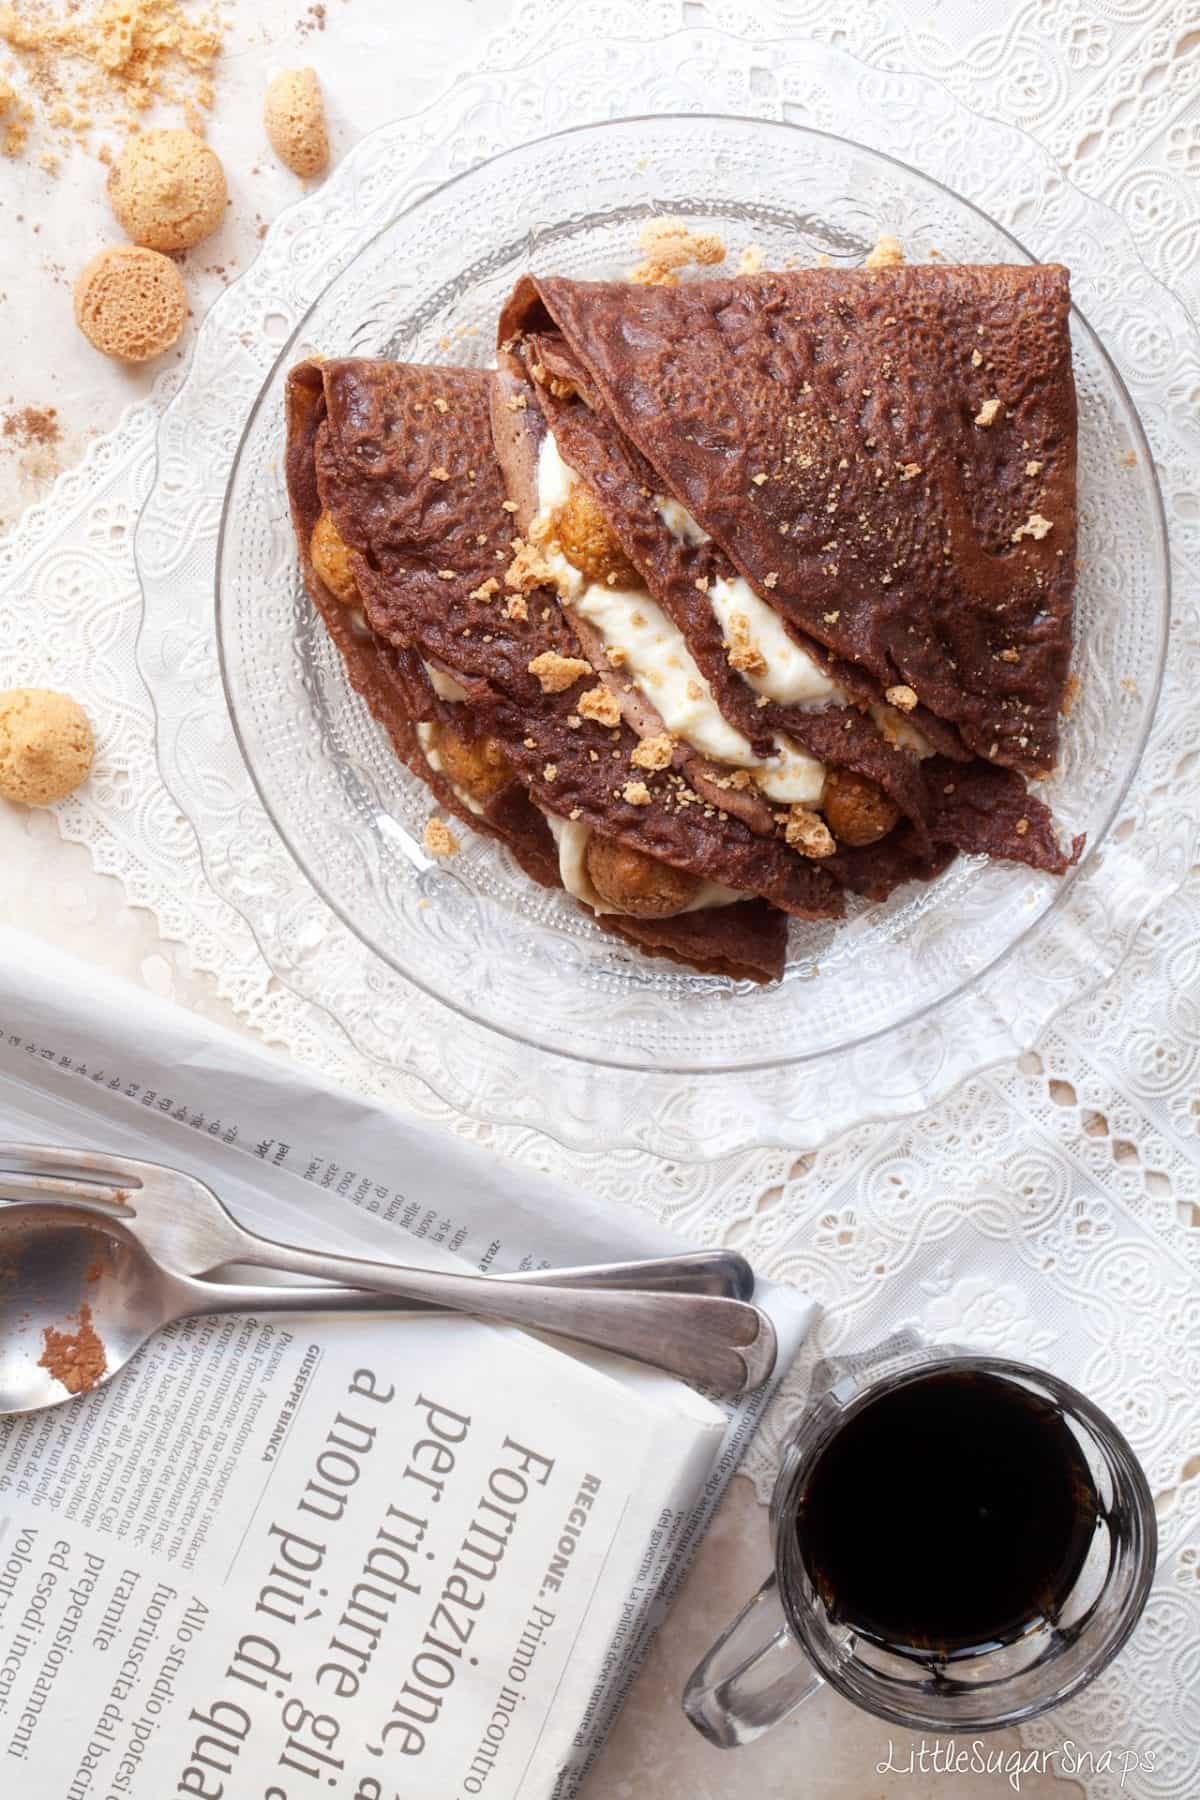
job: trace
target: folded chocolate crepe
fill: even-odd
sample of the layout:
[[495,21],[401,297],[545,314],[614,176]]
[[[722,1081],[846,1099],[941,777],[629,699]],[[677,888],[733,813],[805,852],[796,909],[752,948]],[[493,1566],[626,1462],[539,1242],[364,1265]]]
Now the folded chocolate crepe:
[[1074,529],[1074,411],[1062,270],[922,270],[748,277],[671,289],[526,279],[504,311],[497,373],[351,361],[301,364],[288,383],[288,480],[307,582],[356,685],[444,810],[507,843],[534,880],[561,884],[620,936],[702,969],[766,980],[782,972],[787,916],[839,917],[844,889],[881,899],[902,882],[933,877],[959,849],[1004,856],[1059,873],[1068,865],[1047,810],[1022,779],[1052,762],[1070,640]]
[[[782,973],[788,915],[838,917],[842,899],[831,877],[779,844],[764,850],[751,832],[691,799],[658,808],[641,801],[642,774],[632,760],[640,741],[597,698],[588,717],[572,709],[594,691],[606,695],[549,588],[506,588],[515,528],[490,438],[490,375],[356,360],[301,364],[289,377],[287,478],[307,584],[357,687],[388,731],[399,756],[428,784],[443,810],[506,843],[533,879],[552,886],[574,869],[573,890],[607,927],[643,947],[707,971],[763,980]],[[556,845],[550,822],[573,839],[566,856]],[[593,835],[607,851],[601,892]]]
[[519,285],[502,318],[499,335],[544,374],[542,391],[574,394],[652,469],[655,490],[675,496],[757,591],[810,640],[888,686],[905,685],[977,755],[1031,775],[1051,769],[1057,755],[1057,719],[1070,657],[1076,521],[1076,413],[1068,328],[1069,283],[1062,267],[928,265],[870,270],[803,270],[662,287],[530,278]]

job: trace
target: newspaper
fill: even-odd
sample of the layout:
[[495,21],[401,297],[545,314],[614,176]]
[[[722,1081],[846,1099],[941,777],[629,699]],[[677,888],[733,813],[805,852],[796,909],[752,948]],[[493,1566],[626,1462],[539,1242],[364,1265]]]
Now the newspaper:
[[[326,1793],[348,1800],[539,1800],[576,1794],[771,1390],[721,1404],[649,1369],[463,1318],[269,1314],[197,1320],[162,1331],[112,1384],[69,1406],[0,1423],[0,1792],[29,1800],[289,1800]],[[451,1136],[377,1107],[18,934],[0,930],[0,1137],[132,1154],[182,1167],[208,1181],[247,1227],[333,1250],[498,1270],[679,1250],[679,1241],[642,1218],[605,1209]],[[784,1371],[808,1327],[812,1307],[787,1288],[760,1295],[778,1330]],[[10,1330],[19,1300],[0,1293]]]

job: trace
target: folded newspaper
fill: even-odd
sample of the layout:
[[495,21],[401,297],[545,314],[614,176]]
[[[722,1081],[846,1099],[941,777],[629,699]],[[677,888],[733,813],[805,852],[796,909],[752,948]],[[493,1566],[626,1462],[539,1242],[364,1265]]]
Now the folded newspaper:
[[[346,1800],[562,1800],[576,1793],[772,1390],[720,1405],[651,1370],[467,1319],[310,1314],[197,1320],[162,1331],[112,1384],[66,1407],[0,1422],[0,1792],[31,1800],[289,1800],[329,1793]],[[0,930],[0,1138],[106,1150],[174,1164],[208,1181],[247,1227],[333,1250],[497,1271],[679,1250],[679,1240],[635,1214],[617,1213],[450,1136],[315,1081],[305,1072],[16,933]],[[786,1288],[759,1293],[779,1332],[782,1374],[807,1330],[812,1307]]]

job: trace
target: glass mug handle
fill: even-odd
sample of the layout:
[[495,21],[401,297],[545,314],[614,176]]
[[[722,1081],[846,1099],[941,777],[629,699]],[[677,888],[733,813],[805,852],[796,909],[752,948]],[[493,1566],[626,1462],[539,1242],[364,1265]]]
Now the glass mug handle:
[[773,1572],[716,1642],[690,1676],[683,1697],[684,1711],[695,1727],[714,1744],[727,1749],[750,1742],[792,1712],[823,1685],[822,1679],[805,1657],[790,1630],[779,1595],[776,1576]]

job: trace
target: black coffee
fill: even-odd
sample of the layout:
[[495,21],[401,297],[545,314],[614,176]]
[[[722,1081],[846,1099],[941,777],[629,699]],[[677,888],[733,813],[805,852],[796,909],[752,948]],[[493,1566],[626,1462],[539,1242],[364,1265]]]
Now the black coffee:
[[1015,1639],[1040,1617],[1053,1620],[1080,1572],[1100,1515],[1095,1487],[1077,1440],[1054,1407],[1014,1382],[988,1374],[935,1370],[871,1401],[839,1431],[819,1457],[807,1482],[796,1525],[799,1547],[811,1580],[834,1618],[883,1645],[952,1657]]

